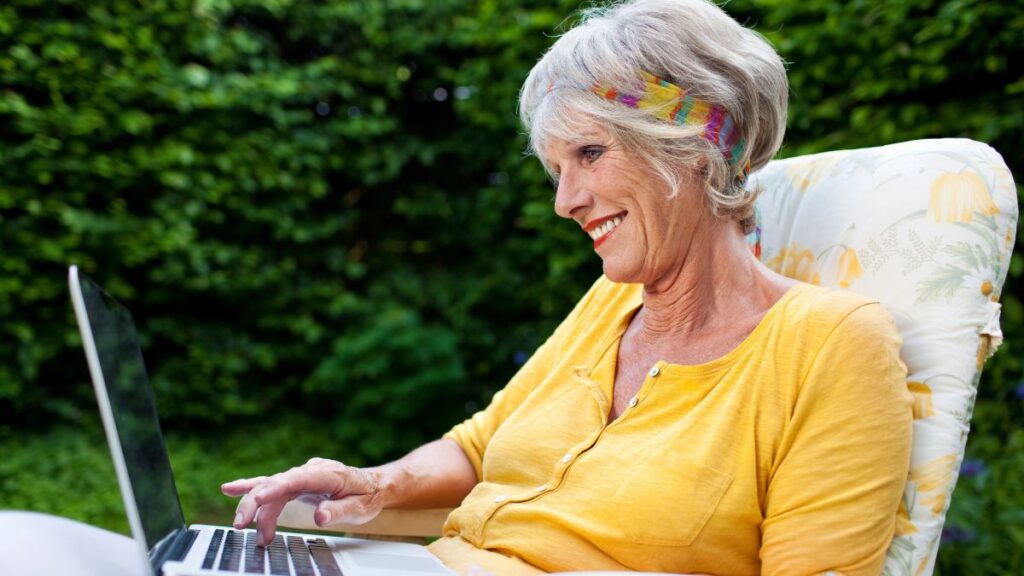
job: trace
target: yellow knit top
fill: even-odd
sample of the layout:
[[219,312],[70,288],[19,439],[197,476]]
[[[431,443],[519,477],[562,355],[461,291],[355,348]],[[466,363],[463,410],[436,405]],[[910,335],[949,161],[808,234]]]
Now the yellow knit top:
[[[430,547],[442,557],[473,547],[495,553],[494,569],[509,566],[505,558],[546,571],[627,570],[728,574],[813,574],[832,570],[846,574],[878,574],[894,530],[896,514],[908,471],[911,436],[911,397],[907,389],[897,328],[879,303],[855,295],[802,284],[787,291],[746,339],[726,355],[702,365],[677,365],[658,361],[622,415],[608,425],[619,340],[641,301],[642,285],[613,283],[601,277],[547,341],[487,407],[445,435],[459,443],[474,466],[480,482],[448,518],[441,541]],[[487,553],[478,562],[487,568]]]

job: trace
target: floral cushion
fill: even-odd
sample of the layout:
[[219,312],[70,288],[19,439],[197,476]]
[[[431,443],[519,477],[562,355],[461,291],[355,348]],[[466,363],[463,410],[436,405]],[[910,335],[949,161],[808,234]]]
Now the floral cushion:
[[1009,171],[999,154],[984,144],[964,139],[918,140],[870,149],[831,152],[774,161],[751,177],[750,186],[761,186],[758,255],[769,267],[790,277],[820,285],[855,291],[879,300],[892,313],[904,339],[902,355],[909,371],[908,386],[914,397],[914,434],[911,468],[884,574],[931,574],[945,516],[960,468],[982,364],[1001,341],[998,298],[1009,266],[1017,218],[1016,191]]

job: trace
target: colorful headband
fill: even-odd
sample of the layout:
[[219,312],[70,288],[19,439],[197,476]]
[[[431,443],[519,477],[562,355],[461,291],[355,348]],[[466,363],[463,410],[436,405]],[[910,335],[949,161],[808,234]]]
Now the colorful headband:
[[[658,118],[680,125],[685,124],[704,127],[703,137],[717,147],[732,166],[736,166],[741,160],[746,144],[732,118],[724,107],[712,104],[689,95],[685,90],[665,80],[646,72],[641,72],[644,82],[643,93],[638,95],[622,93],[611,88],[595,84],[590,90],[605,99],[622,103],[632,108],[643,110]],[[749,160],[743,167],[738,176],[741,181],[745,179],[750,169]]]

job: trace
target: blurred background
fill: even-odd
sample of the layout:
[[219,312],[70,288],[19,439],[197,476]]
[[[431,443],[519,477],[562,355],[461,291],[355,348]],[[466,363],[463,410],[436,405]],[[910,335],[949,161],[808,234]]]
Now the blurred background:
[[[485,404],[544,339],[600,272],[599,262],[577,228],[552,214],[553,192],[536,159],[527,158],[515,111],[518,87],[537,58],[570,23],[579,0],[105,0],[6,0],[0,7],[0,507],[51,512],[127,533],[127,526],[68,297],[65,266],[76,263],[134,312],[187,518],[193,521],[227,523],[235,504],[217,491],[223,480],[278,471],[317,455],[360,464],[380,463],[438,435]],[[1024,9],[1020,2],[901,0],[732,0],[724,9],[770,38],[789,65],[792,89],[790,123],[783,156],[933,137],[967,137],[989,143],[1005,157],[1019,184],[1024,179]],[[1024,235],[1021,231],[1002,298],[1005,342],[985,367],[964,462],[939,554],[940,574],[1024,574],[1024,309]]]

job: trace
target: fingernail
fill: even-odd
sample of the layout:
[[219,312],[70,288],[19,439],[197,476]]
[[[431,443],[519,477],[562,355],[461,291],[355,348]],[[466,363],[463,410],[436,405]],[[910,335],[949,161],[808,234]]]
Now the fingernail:
[[328,510],[323,510],[322,515],[322,525],[326,525],[330,524],[332,519],[332,515],[330,511]]
[[242,522],[243,516],[241,512],[238,512],[235,517],[233,524],[236,529],[238,529],[242,528]]

